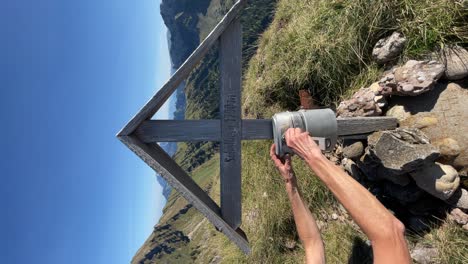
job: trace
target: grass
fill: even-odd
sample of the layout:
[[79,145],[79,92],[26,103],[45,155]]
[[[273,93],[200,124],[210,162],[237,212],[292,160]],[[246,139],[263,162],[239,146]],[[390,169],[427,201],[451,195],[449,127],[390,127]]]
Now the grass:
[[377,40],[390,34],[394,31],[400,31],[407,37],[408,42],[401,59],[422,57],[442,46],[452,43],[457,43],[463,46],[467,45],[467,30],[468,18],[466,6],[456,1],[448,0],[399,0],[381,1],[360,0],[348,1],[310,0],[288,1],[284,0],[279,2],[273,23],[260,39],[258,51],[251,61],[245,77],[244,88],[244,103],[245,115],[253,117],[262,117],[267,107],[295,110],[298,106],[298,90],[307,88],[319,103],[327,106],[334,105],[351,91],[376,81],[384,69],[372,63],[371,52]]

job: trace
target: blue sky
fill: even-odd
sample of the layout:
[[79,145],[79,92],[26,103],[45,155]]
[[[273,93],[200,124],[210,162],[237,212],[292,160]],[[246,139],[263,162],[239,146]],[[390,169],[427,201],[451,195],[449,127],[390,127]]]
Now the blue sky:
[[[1,263],[127,263],[148,236],[161,213],[163,199],[153,171],[114,137],[119,130],[169,77],[170,69],[165,30],[159,11],[159,0],[126,1],[122,0],[41,0],[8,0],[2,2],[0,10],[1,32],[0,82],[1,147],[0,171],[1,177]],[[158,118],[167,118],[169,113],[166,104]]]

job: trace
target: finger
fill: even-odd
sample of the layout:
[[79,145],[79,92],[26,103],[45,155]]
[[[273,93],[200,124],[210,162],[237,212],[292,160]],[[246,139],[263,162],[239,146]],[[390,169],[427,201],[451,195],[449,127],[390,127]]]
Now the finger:
[[290,146],[290,143],[292,130],[290,127],[285,133],[285,138],[287,146]]
[[294,128],[294,135],[298,135],[302,133],[302,130],[299,128]]
[[290,154],[286,154],[285,157],[285,165],[289,167],[291,166],[291,156]]
[[275,165],[277,168],[281,168],[283,165],[283,164],[279,159],[275,157],[273,160],[275,164]]
[[275,153],[275,144],[271,144],[273,145],[270,148],[270,156],[273,161],[277,167],[278,167],[283,165]]

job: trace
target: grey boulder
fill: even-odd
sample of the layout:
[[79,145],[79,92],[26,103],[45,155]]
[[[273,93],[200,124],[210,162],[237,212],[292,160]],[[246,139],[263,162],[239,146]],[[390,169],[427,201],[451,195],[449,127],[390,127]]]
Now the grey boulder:
[[393,34],[388,37],[379,40],[376,44],[373,50],[372,55],[374,59],[377,63],[382,64],[390,61],[394,59],[399,56],[403,49],[406,42],[406,38],[402,34],[398,32],[394,32]]
[[445,77],[449,80],[457,80],[462,79],[468,76],[468,51],[462,47],[456,46],[447,47],[442,50],[442,60],[446,68],[445,73]]
[[373,160],[377,161],[381,164],[383,168],[394,174],[400,175],[417,170],[425,164],[425,162],[432,161],[438,158],[439,154],[438,149],[430,144],[429,141],[425,135],[417,129],[408,129],[398,128],[391,131],[381,131],[371,134],[368,138],[368,144],[367,151]]

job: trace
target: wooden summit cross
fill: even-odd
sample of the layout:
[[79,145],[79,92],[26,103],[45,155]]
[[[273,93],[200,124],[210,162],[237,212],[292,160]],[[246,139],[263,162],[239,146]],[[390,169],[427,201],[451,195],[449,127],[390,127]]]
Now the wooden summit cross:
[[[244,232],[240,229],[241,221],[241,140],[266,139],[273,139],[271,120],[241,120],[241,75],[242,33],[238,15],[247,0],[238,0],[220,22],[168,81],[127,124],[117,135],[121,141],[161,176],[211,222],[216,228],[222,232],[246,254],[250,253],[250,248]],[[219,38],[220,44],[220,120],[150,120],[154,115],[216,42]],[[156,142],[177,142],[180,141],[220,141],[221,204],[220,208],[167,153]],[[390,129],[396,127],[397,123],[395,118],[364,118],[338,119],[338,136],[362,135],[381,129]]]

